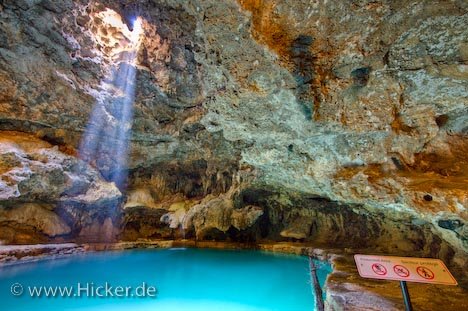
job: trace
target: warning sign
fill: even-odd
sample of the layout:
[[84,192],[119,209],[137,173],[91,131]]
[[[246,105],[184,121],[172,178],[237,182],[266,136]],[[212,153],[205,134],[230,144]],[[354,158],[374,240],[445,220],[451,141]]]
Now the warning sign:
[[387,274],[387,270],[386,270],[385,266],[382,265],[377,263],[374,263],[372,266],[372,270],[373,270],[375,274],[380,275],[385,275]]
[[369,278],[395,280],[450,285],[457,285],[457,282],[445,265],[441,260],[428,258],[396,257],[388,256],[360,255],[356,254],[354,257],[359,273],[361,277]]
[[401,277],[407,278],[410,274],[409,270],[405,267],[400,265],[394,265],[393,269],[396,274]]
[[428,280],[430,280],[434,279],[434,274],[430,269],[425,267],[419,266],[416,270],[419,275],[424,278]]

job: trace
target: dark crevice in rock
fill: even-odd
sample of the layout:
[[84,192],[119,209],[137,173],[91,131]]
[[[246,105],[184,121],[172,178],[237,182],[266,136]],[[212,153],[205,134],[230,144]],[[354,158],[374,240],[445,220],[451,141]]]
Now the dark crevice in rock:
[[149,209],[145,207],[141,207],[135,206],[126,210],[124,218],[122,222],[122,228],[125,228],[120,238],[124,240],[135,240],[142,236],[150,238],[161,238],[165,239],[179,237],[174,230],[169,228],[165,223],[161,222],[161,218],[167,211],[163,209]]
[[[212,171],[212,163],[209,169],[207,161],[203,159],[199,159],[184,162],[166,163],[155,164],[150,169],[147,167],[134,170],[130,172],[131,179],[144,180],[150,181],[154,172],[164,185],[162,196],[165,194],[174,194],[179,193],[188,198],[203,197],[211,193],[215,194],[224,193],[231,187],[232,181],[232,176],[236,170],[235,166],[225,166],[220,163],[220,167]],[[130,185],[130,187],[138,187],[138,185]]]
[[362,67],[360,68],[354,69],[351,73],[351,78],[352,76],[355,85],[361,87],[363,87],[367,85],[369,78],[370,73],[371,71],[371,67]]
[[462,226],[463,226],[463,224],[460,220],[456,219],[454,220],[440,220],[438,221],[438,225],[442,228],[454,231]]
[[449,116],[445,114],[443,114],[438,116],[437,116],[435,121],[439,128],[440,128],[446,125],[449,120]]
[[311,94],[312,82],[315,76],[314,67],[315,57],[311,52],[311,46],[314,40],[313,36],[305,35],[300,35],[291,43],[290,54],[290,60],[294,66],[293,73],[297,84],[296,91],[297,97],[304,110],[307,119],[311,119],[313,114],[312,108],[314,100],[314,98]]
[[392,162],[395,166],[397,169],[402,170],[407,170],[407,166],[401,158],[401,156],[397,155],[391,157]]
[[429,202],[433,200],[433,198],[430,194],[426,194],[423,196],[424,200]]

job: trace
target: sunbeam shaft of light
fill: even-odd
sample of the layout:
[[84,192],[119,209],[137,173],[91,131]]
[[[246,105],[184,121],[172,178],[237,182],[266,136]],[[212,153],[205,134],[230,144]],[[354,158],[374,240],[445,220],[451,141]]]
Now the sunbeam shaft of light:
[[127,175],[126,170],[130,146],[131,128],[133,117],[133,104],[135,97],[136,71],[135,64],[142,30],[140,17],[135,22],[134,28],[130,38],[130,43],[120,55],[120,59],[111,71],[111,76],[101,82],[101,93],[94,106],[86,129],[79,147],[79,153],[81,158],[99,169],[106,179],[113,182],[122,190],[125,186]]

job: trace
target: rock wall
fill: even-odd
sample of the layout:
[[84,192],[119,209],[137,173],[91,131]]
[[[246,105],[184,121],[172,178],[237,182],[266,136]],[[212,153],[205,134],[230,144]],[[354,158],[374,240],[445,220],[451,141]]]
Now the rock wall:
[[113,228],[120,223],[118,217],[119,211],[117,207],[120,203],[122,194],[113,183],[106,182],[95,169],[74,157],[63,154],[58,148],[32,135],[19,132],[1,131],[0,136],[0,236],[4,242],[13,244],[34,243],[46,242],[52,239],[56,241],[65,241],[78,237],[92,241],[97,239],[101,236],[107,239],[114,239],[118,233]]
[[[0,238],[8,243],[57,239],[100,238],[102,229],[106,240],[119,232],[119,239],[158,238],[189,238],[243,241],[274,240],[300,240],[351,248],[370,248],[400,254],[415,252],[440,257],[454,265],[464,266],[468,249],[467,174],[468,66],[468,7],[464,1],[367,1],[225,0],[91,1],[5,0],[0,2],[0,125],[4,139],[1,146],[10,146],[12,137],[28,137],[13,154],[5,147],[0,220],[4,225]],[[138,52],[136,89],[127,185],[119,190],[105,180],[112,170],[113,155],[104,149],[90,166],[76,159],[80,142],[94,105],[103,95],[102,83],[120,59],[122,42],[128,39],[135,16],[143,17],[144,40]],[[32,165],[29,189],[7,180],[13,172],[22,172]],[[35,153],[53,152],[55,157],[38,166]],[[114,117],[119,111],[118,105],[108,106],[103,116]],[[85,193],[92,195],[88,201],[70,204]],[[77,172],[63,164],[66,160],[82,167]],[[102,198],[93,187],[108,189]],[[110,141],[116,138],[104,131],[101,135]],[[31,142],[46,147],[28,149]],[[11,237],[21,230],[27,237]],[[107,13],[120,27],[103,17]],[[62,175],[74,175],[75,184]]]

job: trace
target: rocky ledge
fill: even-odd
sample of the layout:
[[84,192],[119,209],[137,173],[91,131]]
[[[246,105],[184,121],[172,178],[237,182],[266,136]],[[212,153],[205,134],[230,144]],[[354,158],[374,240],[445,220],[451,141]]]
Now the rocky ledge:
[[70,256],[75,254],[84,253],[90,249],[84,245],[78,245],[74,243],[64,243],[62,244],[45,244],[23,245],[0,245],[0,267],[9,265],[18,264],[43,260],[48,260],[62,258],[66,256]]

